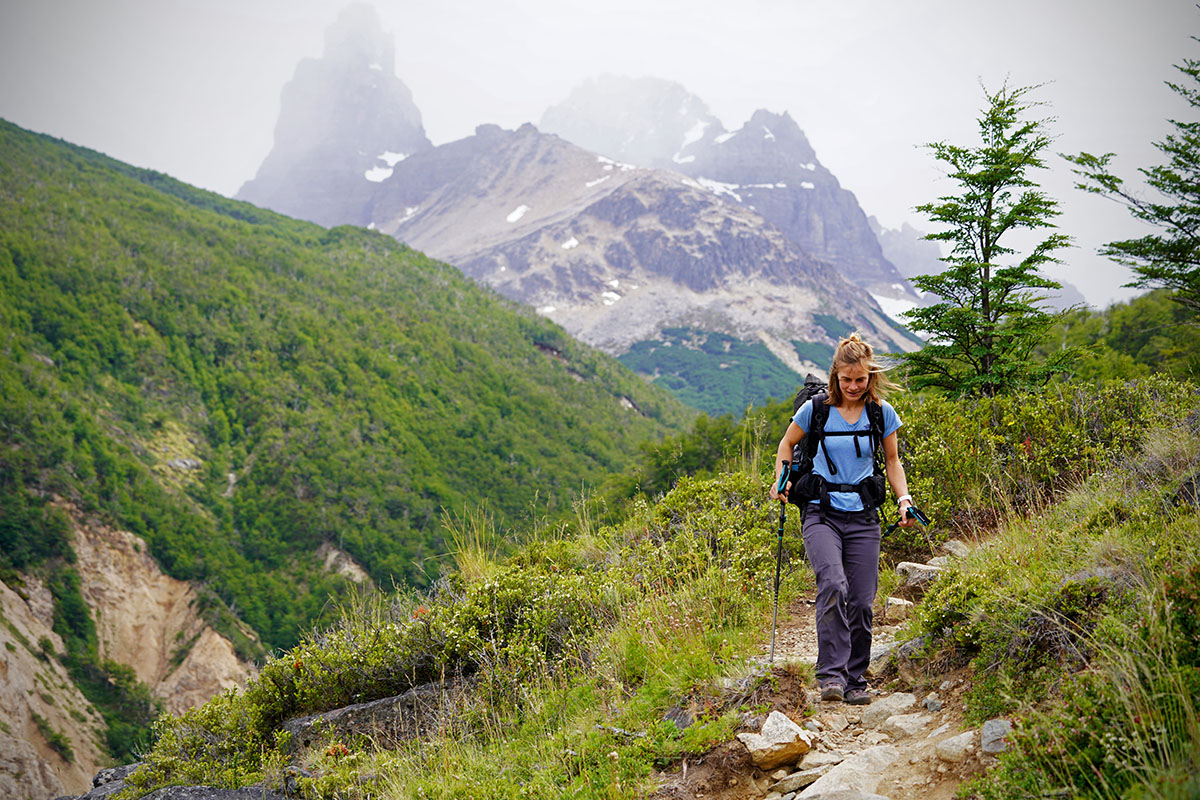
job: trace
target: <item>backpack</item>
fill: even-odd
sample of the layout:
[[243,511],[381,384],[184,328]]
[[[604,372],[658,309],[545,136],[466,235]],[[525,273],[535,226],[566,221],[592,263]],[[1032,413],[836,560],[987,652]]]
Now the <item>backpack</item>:
[[[792,487],[787,500],[803,507],[813,500],[819,500],[822,516],[830,510],[829,491],[858,493],[866,511],[882,506],[886,496],[886,480],[879,456],[884,436],[883,414],[881,405],[873,401],[867,401],[864,411],[868,414],[868,431],[827,432],[824,430],[829,414],[827,384],[809,373],[794,400],[793,414],[809,399],[814,403],[810,427],[803,440],[793,448],[792,461],[790,468]],[[825,436],[854,436],[857,452],[861,455],[859,439],[866,433],[872,453],[873,474],[858,484],[831,483],[822,476],[813,472],[813,465],[819,451],[823,453],[832,476],[837,474],[836,467],[830,459],[824,443]]]

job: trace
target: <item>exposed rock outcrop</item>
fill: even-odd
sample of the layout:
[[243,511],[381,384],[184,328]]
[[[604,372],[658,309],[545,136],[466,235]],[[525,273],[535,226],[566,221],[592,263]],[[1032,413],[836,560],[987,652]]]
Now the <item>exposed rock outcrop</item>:
[[239,660],[230,642],[207,625],[195,611],[196,591],[190,584],[164,575],[148,552],[143,541],[131,533],[91,521],[75,528],[74,544],[82,592],[96,624],[101,656],[131,666],[139,680],[150,686],[156,696],[163,700],[165,710],[177,714],[207,700],[221,690],[246,683],[251,668]]
[[[69,791],[78,791],[89,785],[93,774],[105,763],[105,756],[97,742],[106,727],[103,719],[80,692],[54,654],[63,652],[62,640],[50,629],[52,608],[49,593],[35,578],[26,579],[25,597],[0,582],[0,762],[0,796],[19,798],[48,798]],[[56,735],[61,737],[57,751],[47,737]]]
[[[73,545],[81,591],[96,625],[100,657],[128,665],[173,714],[206,701],[223,688],[244,684],[250,673],[249,666],[239,661],[230,642],[204,623],[193,606],[197,596],[193,587],[163,574],[139,537],[84,518],[70,504],[58,501],[73,519]],[[25,576],[21,593],[0,582],[0,764],[0,796],[40,798],[85,791],[108,757],[101,747],[107,724],[82,694],[56,656],[64,651],[63,641],[53,631],[54,600],[35,576]]]

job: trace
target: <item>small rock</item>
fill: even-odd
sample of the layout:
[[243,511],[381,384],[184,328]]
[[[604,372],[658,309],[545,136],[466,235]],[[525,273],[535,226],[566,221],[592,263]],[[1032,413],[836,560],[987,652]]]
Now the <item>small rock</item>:
[[975,733],[974,731],[968,731],[939,742],[936,746],[936,753],[939,759],[946,762],[957,763],[962,762],[973,745]]
[[888,597],[885,601],[885,617],[890,621],[901,621],[907,619],[915,606],[913,602],[903,598],[893,597]]
[[812,733],[803,729],[781,712],[773,711],[768,717],[760,733],[741,733],[736,736],[747,748],[755,765],[764,770],[769,770],[790,763],[795,763],[800,757],[811,749],[814,737]]
[[987,721],[982,725],[981,736],[981,748],[984,753],[997,754],[1007,750],[1007,736],[1013,726],[1008,720],[996,718]]
[[966,558],[970,553],[970,547],[962,541],[952,539],[943,543],[942,547],[951,555],[957,558]]
[[862,737],[863,741],[868,745],[872,746],[882,744],[889,741],[891,738],[889,734],[879,731],[867,731]]
[[943,571],[943,568],[926,564],[919,564],[911,562],[901,562],[895,566],[895,572],[905,579],[904,585],[908,587],[923,588],[938,578]]
[[933,719],[932,715],[917,713],[896,715],[886,719],[881,727],[882,731],[898,739],[914,735],[927,726]]
[[674,723],[677,728],[682,731],[694,724],[694,720],[688,707],[680,705],[669,710],[664,716],[664,720]]
[[810,719],[811,720],[806,720],[803,727],[808,730],[815,732],[820,732],[824,727],[818,720]]
[[831,731],[839,733],[845,730],[849,724],[848,720],[843,714],[830,714],[825,719],[826,724]]
[[803,770],[786,776],[771,787],[771,790],[783,794],[797,791],[809,785],[825,775],[834,768],[834,764],[827,764],[819,767]]
[[862,713],[861,724],[867,728],[874,728],[883,723],[888,717],[903,713],[916,704],[916,696],[910,693],[894,693],[877,699]]
[[839,753],[828,752],[810,751],[801,760],[798,766],[804,770],[814,769],[825,766],[832,766],[844,761],[844,756]]
[[948,556],[938,556],[929,559],[928,563],[930,566],[934,566],[944,568],[949,566],[951,562],[951,558]]
[[896,643],[893,641],[872,646],[868,668],[869,672],[873,675],[879,675],[887,665],[897,647]]
[[923,707],[927,710],[933,712],[937,712],[941,710],[943,706],[943,703],[936,693],[930,693],[922,702]]
[[784,769],[779,769],[769,775],[772,781],[776,783],[786,778],[790,774],[788,770]]
[[951,681],[947,680],[942,682],[939,687],[939,691],[943,692],[947,691],[953,687],[953,683]]
[[941,725],[929,733],[927,738],[935,738],[939,736],[948,731],[950,727],[949,722]]

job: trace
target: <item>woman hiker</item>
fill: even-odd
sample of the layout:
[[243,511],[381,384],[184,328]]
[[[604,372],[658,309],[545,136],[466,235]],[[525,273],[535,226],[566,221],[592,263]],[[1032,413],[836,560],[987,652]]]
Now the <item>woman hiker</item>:
[[[914,524],[906,512],[912,501],[898,453],[896,431],[903,425],[892,406],[882,398],[884,392],[895,387],[874,358],[873,349],[855,333],[838,343],[830,371],[828,397],[821,393],[800,406],[779,444],[775,478],[770,491],[772,499],[802,504],[802,532],[806,553],[815,573],[817,585],[816,626],[818,640],[817,677],[822,699],[860,705],[872,702],[864,676],[869,663],[872,637],[872,607],[877,589],[881,533],[877,508],[884,501],[883,482],[875,461],[875,450],[882,444],[887,481],[898,500],[902,527]],[[793,448],[812,432],[814,415],[825,424],[815,432],[816,451],[810,476],[797,476],[795,486],[789,481],[783,495],[776,490],[785,463],[793,459]],[[814,410],[814,402],[828,407]]]

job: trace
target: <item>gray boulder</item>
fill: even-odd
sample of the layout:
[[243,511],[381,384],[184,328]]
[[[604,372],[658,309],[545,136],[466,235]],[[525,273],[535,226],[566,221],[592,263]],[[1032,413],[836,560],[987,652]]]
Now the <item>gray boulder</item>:
[[986,721],[983,725],[981,731],[981,748],[983,752],[994,755],[1006,751],[1008,746],[1007,737],[1012,728],[1012,723],[1005,719],[996,718]]

